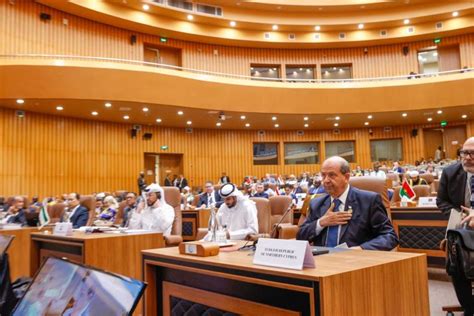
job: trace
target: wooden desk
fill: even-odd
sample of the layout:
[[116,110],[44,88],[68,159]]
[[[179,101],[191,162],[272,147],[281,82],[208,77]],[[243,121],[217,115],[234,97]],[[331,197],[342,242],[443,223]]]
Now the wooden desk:
[[421,253],[427,254],[428,258],[428,265],[445,267],[445,253],[439,249],[440,242],[444,239],[448,222],[449,216],[445,215],[436,207],[401,207],[397,204],[391,207],[391,211],[392,221],[400,241],[399,247],[399,251]]
[[190,210],[182,210],[182,234],[183,240],[187,241],[196,239],[196,235],[199,228],[208,228],[208,226],[210,215],[210,209]]
[[323,255],[315,257],[316,268],[299,271],[253,265],[251,252],[238,251],[234,252],[222,252],[216,257],[197,257],[180,255],[177,248],[143,250],[144,279],[148,284],[144,306],[146,315],[170,315],[170,306],[190,302],[203,305],[205,309],[211,307],[224,311],[246,315],[418,315],[429,315],[428,289],[426,255],[421,254],[394,252],[362,251],[355,250]]
[[30,272],[30,234],[34,232],[39,232],[38,228],[32,227],[21,227],[23,228],[5,229],[0,229],[0,234],[5,235],[14,235],[15,237],[7,252],[9,256],[10,275],[12,280],[13,281],[22,276],[32,276]]

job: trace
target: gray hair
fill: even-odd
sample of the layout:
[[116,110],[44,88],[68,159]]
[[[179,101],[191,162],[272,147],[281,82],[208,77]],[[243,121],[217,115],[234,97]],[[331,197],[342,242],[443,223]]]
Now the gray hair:
[[350,173],[350,166],[348,162],[343,158],[339,156],[334,156],[327,158],[323,163],[323,164],[329,161],[336,162],[339,164],[341,173],[344,174]]

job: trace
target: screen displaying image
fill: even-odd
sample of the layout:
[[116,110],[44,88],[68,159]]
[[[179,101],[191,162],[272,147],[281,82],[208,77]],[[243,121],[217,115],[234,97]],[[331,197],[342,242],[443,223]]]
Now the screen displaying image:
[[145,287],[143,282],[91,269],[66,261],[54,258],[48,258],[35,278],[31,286],[16,307],[12,315],[114,315],[129,315],[133,310]]

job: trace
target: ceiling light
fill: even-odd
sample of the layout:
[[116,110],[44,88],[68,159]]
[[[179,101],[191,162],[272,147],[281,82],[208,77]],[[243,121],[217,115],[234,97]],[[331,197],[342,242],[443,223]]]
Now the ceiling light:
[[161,118],[157,118],[156,121],[157,123],[161,123],[162,121],[162,119]]
[[336,115],[335,120],[340,120],[340,118],[341,117],[337,116]]
[[343,72],[344,71],[341,67],[339,70],[339,72]]
[[372,119],[374,117],[372,115],[368,115],[367,117],[368,119]]
[[24,104],[25,101],[22,99],[17,99],[16,102],[18,104]]
[[148,112],[149,110],[149,108],[145,107],[143,108],[142,109],[143,112]]
[[360,23],[359,25],[358,23],[358,28],[361,29],[365,28],[364,27],[364,24]]
[[191,21],[194,19],[194,16],[190,14],[188,14],[187,17],[188,20]]
[[251,124],[247,123],[246,122],[245,127],[250,127],[250,125]]
[[242,119],[240,120],[245,120],[246,118],[245,114],[244,116],[243,114],[240,118]]
[[221,125],[220,121],[219,123],[218,121],[216,124],[217,127],[220,127]]
[[234,21],[230,21],[229,23],[231,27],[235,27],[236,26],[236,22]]
[[365,122],[364,124],[365,126],[369,125],[369,122]]
[[408,19],[404,19],[403,22],[405,25],[409,24],[410,22],[410,20]]
[[309,124],[304,124],[305,129],[306,128],[309,127]]
[[431,122],[432,120],[431,116],[430,118],[427,119],[427,121]]
[[97,116],[99,113],[95,111],[94,111],[90,113],[94,116]]
[[279,124],[275,124],[274,127],[277,128],[279,127]]
[[303,71],[303,68],[299,68],[299,71]]
[[442,114],[444,112],[442,110],[438,110],[437,113],[438,114]]
[[466,119],[467,117],[467,115],[465,114],[461,116],[463,117],[461,118]]
[[148,8],[150,8],[148,4],[145,4],[142,6],[143,10],[147,10],[146,11],[150,9]]
[[457,17],[459,14],[459,12],[458,11],[454,11],[452,14],[453,17]]
[[274,115],[272,118],[273,121],[276,121],[277,119],[276,115],[275,117]]
[[407,117],[407,113],[402,113],[403,118],[404,117]]
[[57,105],[56,110],[61,111],[64,109],[63,106],[58,106]]
[[272,30],[276,31],[277,29],[278,31],[278,24],[277,26],[276,24],[272,26]]
[[294,70],[292,74],[294,75],[297,75],[297,72],[295,71]]
[[314,29],[317,31],[320,31],[321,27],[318,25],[317,27],[316,25]]
[[109,103],[105,103],[105,107],[109,108],[112,107],[112,104],[108,102]]
[[305,120],[303,121],[308,121],[310,119],[307,117],[302,118]]
[[128,115],[126,115],[122,117],[124,118],[122,119],[128,120],[130,117]]
[[178,111],[177,113],[178,115],[182,115],[185,113],[182,111]]
[[339,126],[339,123],[334,123],[334,126],[337,127]]
[[187,125],[191,125],[192,123],[192,121],[187,121],[186,123]]

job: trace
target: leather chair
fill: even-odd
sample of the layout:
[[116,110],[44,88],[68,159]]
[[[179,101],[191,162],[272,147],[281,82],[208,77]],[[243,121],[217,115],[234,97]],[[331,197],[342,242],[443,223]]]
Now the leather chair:
[[396,186],[398,187],[394,187],[393,190],[394,191],[393,194],[391,201],[392,204],[396,203],[401,201],[400,195],[398,194],[400,194],[401,186]]
[[387,173],[387,179],[388,179],[392,180],[393,184],[392,183],[392,187],[398,186],[400,183],[400,179],[398,175],[399,174],[391,173]]
[[60,222],[64,215],[66,204],[64,203],[55,203],[57,204],[50,205],[47,210],[50,217],[50,223],[55,223]]
[[89,217],[86,226],[92,226],[94,222],[96,219],[95,205],[96,201],[93,195],[84,195],[80,197],[80,205],[88,209],[89,213]]
[[435,180],[431,183],[431,194],[432,196],[436,196],[439,189],[439,180],[437,179]]
[[431,189],[430,185],[417,185],[413,186],[413,191],[414,191],[416,195],[415,200],[417,200],[421,197],[427,197],[431,195]]
[[426,181],[428,185],[432,185],[431,184],[434,180],[434,176],[430,173],[426,173],[424,174],[420,174],[419,176],[420,178],[425,180]]
[[119,208],[118,208],[114,223],[114,225],[122,225],[124,216],[124,209],[125,209],[127,205],[126,201],[123,201],[119,203]]
[[191,204],[192,207],[196,208],[198,204],[201,194],[196,194],[198,195],[194,195],[194,198],[192,203]]
[[114,192],[114,195],[116,199],[120,199],[120,201],[126,200],[125,199],[125,197],[128,192],[129,191],[123,190],[118,190]]
[[166,247],[170,247],[179,245],[183,241],[182,236],[182,224],[181,201],[181,195],[179,189],[175,187],[163,187],[165,200],[175,211],[175,217],[174,221],[172,225],[171,235],[167,236],[164,236]]
[[251,197],[250,200],[254,201],[256,205],[259,229],[258,232],[260,236],[270,237],[270,234],[272,230],[271,219],[271,209],[269,200],[265,198]]
[[[271,224],[272,226],[278,223],[281,219],[284,214],[291,205],[292,204],[292,200],[290,196],[273,196],[269,198],[271,210]],[[290,210],[281,223],[284,224],[293,224],[293,220],[294,216],[293,210]]]

